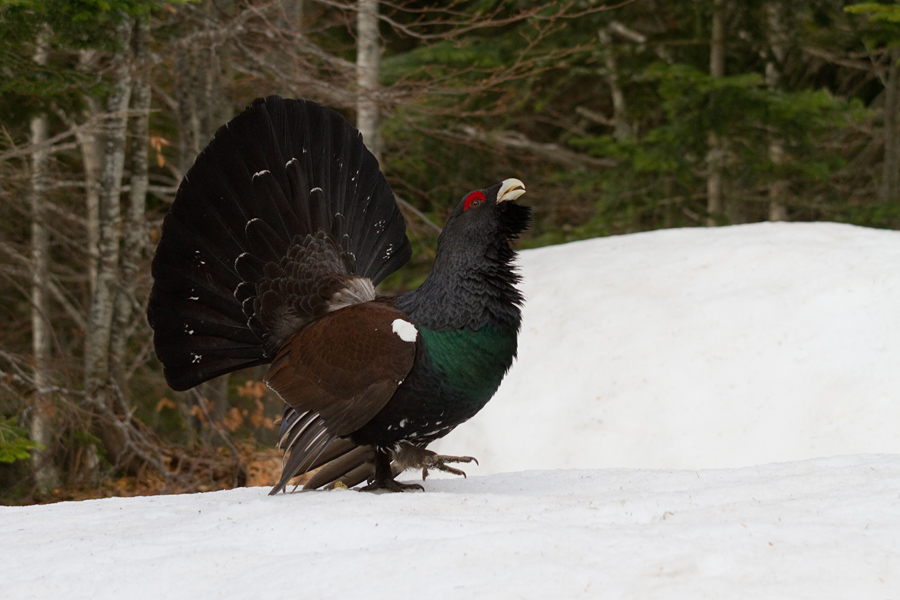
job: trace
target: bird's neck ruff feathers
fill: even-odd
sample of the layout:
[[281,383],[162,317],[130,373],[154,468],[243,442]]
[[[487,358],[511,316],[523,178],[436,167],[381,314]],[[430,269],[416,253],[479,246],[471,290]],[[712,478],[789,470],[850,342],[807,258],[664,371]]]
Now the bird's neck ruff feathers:
[[475,240],[441,236],[434,265],[425,282],[417,289],[397,298],[397,306],[407,312],[415,322],[435,331],[467,328],[473,330],[478,330],[488,325],[519,328],[523,296],[515,286],[521,278],[514,264],[515,254],[509,244],[530,224],[531,208],[505,201],[497,232],[485,239]]

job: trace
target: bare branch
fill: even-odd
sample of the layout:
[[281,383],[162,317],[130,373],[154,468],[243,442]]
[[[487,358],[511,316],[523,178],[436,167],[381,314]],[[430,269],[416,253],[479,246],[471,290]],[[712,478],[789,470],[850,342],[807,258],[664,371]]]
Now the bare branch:
[[615,120],[595,111],[583,106],[577,106],[575,109],[575,113],[593,122],[607,126],[611,126],[615,125]]
[[530,140],[524,134],[514,131],[485,132],[469,125],[464,125],[455,130],[445,130],[441,133],[451,138],[468,140],[483,143],[491,147],[501,146],[505,148],[524,151],[572,168],[580,168],[597,167],[606,168],[618,166],[618,161],[602,158],[593,157],[577,153],[553,143],[541,143]]
[[407,201],[399,197],[395,193],[395,199],[402,208],[416,216],[420,220],[431,230],[438,234],[442,233],[442,228],[430,220],[427,216]]
[[830,63],[839,65],[866,72],[871,72],[874,66],[871,61],[861,60],[856,60],[840,56],[834,53],[820,48],[809,47],[805,47],[801,50],[807,55],[823,59]]

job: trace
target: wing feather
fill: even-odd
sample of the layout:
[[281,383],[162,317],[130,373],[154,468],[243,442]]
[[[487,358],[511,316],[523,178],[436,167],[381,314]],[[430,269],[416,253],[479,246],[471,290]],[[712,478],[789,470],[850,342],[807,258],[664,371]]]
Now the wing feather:
[[[371,301],[346,307],[327,314],[307,325],[291,336],[278,352],[265,378],[266,382],[287,403],[279,445],[285,452],[282,477],[270,493],[281,491],[293,477],[319,469],[303,487],[310,489],[332,484],[339,480],[350,488],[372,474],[372,447],[355,445],[346,437],[370,421],[390,400],[396,390],[411,370],[415,357],[416,336],[411,339],[409,316],[387,301]],[[409,324],[399,328],[402,334],[395,331],[398,318]]]
[[290,337],[278,353],[265,379],[269,386],[299,413],[310,412],[318,414],[329,434],[341,437],[346,436],[362,427],[385,406],[412,367],[415,356],[415,341],[408,341],[394,332],[393,324],[398,318],[408,322],[408,315],[386,302],[365,302],[334,311],[309,324]]

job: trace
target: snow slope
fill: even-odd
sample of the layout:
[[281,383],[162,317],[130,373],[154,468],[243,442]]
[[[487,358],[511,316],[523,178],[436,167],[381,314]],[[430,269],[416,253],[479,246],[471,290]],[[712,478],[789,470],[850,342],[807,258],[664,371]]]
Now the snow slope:
[[518,359],[497,394],[481,413],[432,447],[449,454],[467,453],[480,459],[479,474],[529,469],[618,467],[691,469],[731,467],[854,453],[900,453],[900,233],[829,223],[767,223],[720,228],[667,230],[591,240],[521,253],[526,298]]
[[267,497],[263,487],[181,496],[99,500],[0,510],[0,598],[38,598],[142,600],[216,598],[244,599],[349,598],[522,598],[761,599],[888,599],[900,597],[900,456],[856,456],[735,469],[706,471],[606,470],[532,471],[456,480],[428,481],[426,494],[374,495],[342,490]]
[[428,480],[425,494],[375,495],[336,490],[268,497],[263,487],[181,496],[99,500],[27,507],[0,507],[0,599],[388,598],[525,598],[900,599],[900,234],[831,224],[766,224],[714,229],[673,230],[590,241],[523,253],[524,288],[528,296],[519,361],[486,411],[442,441],[444,451],[478,455],[482,467],[467,466],[471,478]]

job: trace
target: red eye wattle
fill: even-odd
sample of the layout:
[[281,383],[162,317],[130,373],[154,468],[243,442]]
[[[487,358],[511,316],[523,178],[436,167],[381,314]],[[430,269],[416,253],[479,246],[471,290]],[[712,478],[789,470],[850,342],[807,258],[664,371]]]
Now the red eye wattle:
[[481,192],[472,192],[466,197],[464,206],[464,210],[467,210],[471,207],[480,205],[485,199],[485,195]]

